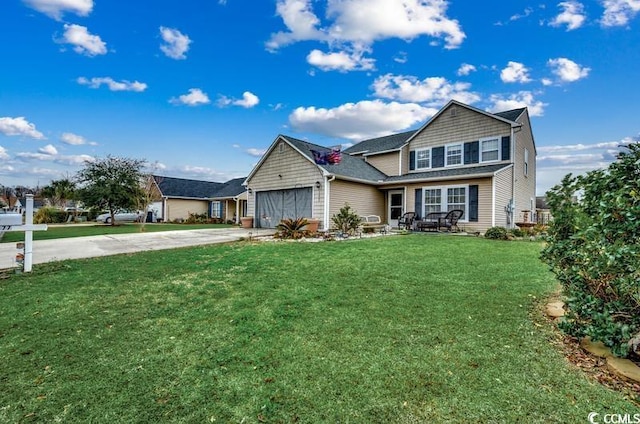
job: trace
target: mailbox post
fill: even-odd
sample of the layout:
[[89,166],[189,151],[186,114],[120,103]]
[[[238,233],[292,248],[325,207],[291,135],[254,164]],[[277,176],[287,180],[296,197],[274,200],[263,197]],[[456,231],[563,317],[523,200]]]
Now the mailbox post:
[[33,224],[33,212],[34,200],[32,194],[26,194],[26,209],[25,224],[22,226],[22,215],[17,213],[0,214],[0,231],[22,231],[25,233],[24,252],[24,272],[31,272],[33,260],[32,256],[33,252],[33,231],[43,230],[47,230],[47,224]]

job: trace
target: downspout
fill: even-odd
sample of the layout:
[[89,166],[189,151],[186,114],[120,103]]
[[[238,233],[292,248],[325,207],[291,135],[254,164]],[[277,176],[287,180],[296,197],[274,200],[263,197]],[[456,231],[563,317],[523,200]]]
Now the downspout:
[[236,207],[235,208],[235,222],[238,223],[240,222],[239,217],[239,199],[238,197],[234,197],[232,198],[235,203]]
[[162,219],[163,217],[163,222],[169,222],[168,211],[168,197],[164,196],[163,199],[162,203],[163,205],[163,212]]
[[512,174],[512,205],[510,215],[511,213],[511,218],[509,221],[509,227],[514,228],[516,205],[516,165],[516,156],[515,158],[516,150],[516,137],[515,132],[513,126],[511,128],[511,162],[513,163]]
[[330,227],[329,223],[330,197],[330,183],[336,179],[335,174],[330,177],[325,175],[324,191],[324,195],[323,228],[326,231],[328,231]]

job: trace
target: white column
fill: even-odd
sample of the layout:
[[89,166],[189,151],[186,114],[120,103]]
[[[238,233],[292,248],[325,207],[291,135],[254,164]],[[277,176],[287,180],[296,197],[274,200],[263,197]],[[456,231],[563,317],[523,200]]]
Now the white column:
[[[24,265],[24,272],[32,272],[32,265],[33,261],[32,257],[33,249],[33,232],[30,228],[25,231],[25,242]],[[26,194],[26,206],[25,225],[29,228],[33,223],[33,219],[34,197],[32,194]]]

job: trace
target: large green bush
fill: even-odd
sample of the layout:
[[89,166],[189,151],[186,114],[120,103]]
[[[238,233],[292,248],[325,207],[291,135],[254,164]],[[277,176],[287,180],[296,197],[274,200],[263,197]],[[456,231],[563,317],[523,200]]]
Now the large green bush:
[[596,170],[579,177],[568,175],[546,194],[554,219],[548,231],[548,243],[542,254],[543,260],[549,264],[561,283],[567,298],[568,314],[560,327],[576,337],[588,336],[609,346],[616,355],[625,356],[638,349],[640,342],[640,143],[631,144],[606,170]]
[[361,218],[356,212],[351,209],[350,205],[346,204],[339,210],[340,211],[331,218],[336,229],[340,232],[344,234],[354,234],[358,227],[361,223]]

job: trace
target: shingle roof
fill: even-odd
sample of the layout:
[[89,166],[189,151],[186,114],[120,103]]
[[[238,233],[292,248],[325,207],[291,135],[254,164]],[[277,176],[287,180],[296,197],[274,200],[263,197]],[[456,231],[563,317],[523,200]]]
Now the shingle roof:
[[232,179],[223,184],[223,186],[211,197],[218,198],[226,198],[235,197],[245,192],[247,188],[241,184],[246,180],[246,177],[242,177],[240,178]]
[[463,178],[469,176],[483,175],[492,174],[511,165],[502,163],[503,164],[486,165],[446,169],[440,169],[416,173],[412,173],[399,176],[391,176],[386,178],[384,182],[389,183],[408,181],[450,178],[460,177]]
[[219,190],[223,187],[224,183],[187,179],[159,176],[154,176],[154,178],[163,195],[169,197],[194,198],[201,199],[210,198]]
[[405,132],[361,141],[358,143],[344,150],[345,153],[364,153],[388,151],[397,149],[404,145],[409,138],[415,134],[416,130],[414,130]]
[[[353,157],[347,154],[342,154],[340,163],[332,165],[317,165],[329,173],[337,176],[342,177],[373,182],[383,181],[386,175],[371,165],[367,163],[361,158]],[[287,140],[303,154],[313,161],[313,155],[311,150],[322,152],[329,152],[331,149],[287,136],[281,136]]]
[[512,110],[495,113],[493,114],[495,115],[515,122],[520,115],[527,109],[525,108],[521,108],[517,109]]

